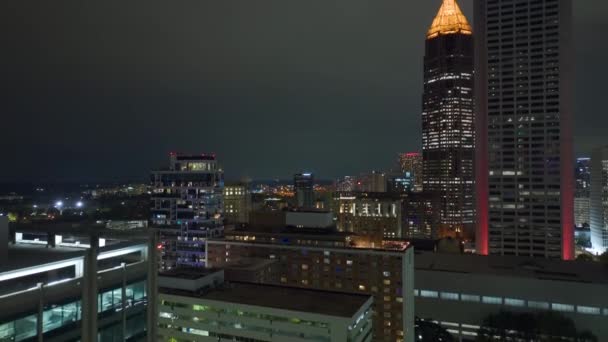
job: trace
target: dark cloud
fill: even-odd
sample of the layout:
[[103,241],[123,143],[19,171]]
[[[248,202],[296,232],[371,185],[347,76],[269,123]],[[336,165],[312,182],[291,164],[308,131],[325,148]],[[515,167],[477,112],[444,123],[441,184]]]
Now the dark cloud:
[[[0,180],[102,179],[107,180],[145,177],[148,170],[165,164],[168,151],[217,152],[229,177],[286,177],[300,169],[312,170],[326,178],[390,166],[397,151],[419,150],[422,65],[424,34],[441,1],[365,0],[304,1],[288,0],[174,1],[149,0],[84,2],[83,1],[4,1],[0,6],[0,110],[3,119],[0,128],[0,151],[3,156]],[[608,3],[602,0],[575,1],[575,34],[577,41],[576,116],[577,150],[585,154],[591,146],[608,142],[604,130],[608,125],[602,99],[607,49],[596,36],[608,30]],[[472,1],[460,1],[469,18],[472,14]]]

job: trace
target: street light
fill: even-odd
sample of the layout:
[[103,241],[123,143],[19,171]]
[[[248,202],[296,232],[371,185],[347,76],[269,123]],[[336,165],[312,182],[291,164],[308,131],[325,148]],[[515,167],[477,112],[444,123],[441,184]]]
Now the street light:
[[83,203],[82,201],[78,201],[77,203],[76,201],[76,206],[77,208],[81,208],[83,207]]

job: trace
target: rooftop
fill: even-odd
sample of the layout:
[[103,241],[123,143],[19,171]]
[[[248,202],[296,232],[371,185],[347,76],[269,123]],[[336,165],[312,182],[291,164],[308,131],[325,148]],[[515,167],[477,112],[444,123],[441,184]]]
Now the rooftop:
[[568,261],[512,256],[482,256],[470,254],[450,254],[424,252],[415,254],[415,271],[431,271],[484,274],[500,276],[516,277],[590,283],[601,283],[608,284],[608,268],[602,263],[581,261]]
[[196,296],[209,300],[286,310],[349,318],[353,317],[370,298],[369,295],[350,294],[338,292],[316,290],[270,285],[232,282],[223,287],[201,294],[183,292],[179,293],[161,288],[161,293]]
[[472,35],[472,29],[466,18],[455,0],[443,0],[443,2],[427,33],[427,39],[431,39],[441,35],[456,34],[456,33],[468,35]]

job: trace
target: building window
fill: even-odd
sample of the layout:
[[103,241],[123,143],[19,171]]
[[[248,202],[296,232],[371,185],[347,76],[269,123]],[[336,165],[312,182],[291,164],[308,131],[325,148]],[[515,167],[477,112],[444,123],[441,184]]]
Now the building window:
[[462,301],[473,302],[479,302],[480,300],[480,296],[476,295],[465,294],[461,294],[461,299]]
[[525,301],[520,299],[506,298],[505,299],[505,305],[520,307],[521,307],[525,306]]
[[483,296],[482,299],[482,303],[486,304],[490,304],[501,305],[502,303],[502,299],[501,297]]
[[528,307],[538,309],[549,309],[549,303],[545,302],[533,301],[528,301]]
[[448,300],[459,300],[459,297],[458,293],[442,292],[441,291],[440,297],[441,299]]
[[574,306],[572,305],[556,303],[552,303],[551,305],[551,309],[555,311],[564,312],[573,312],[574,310]]
[[421,290],[420,292],[420,296],[422,297],[431,298],[438,298],[438,292],[436,291]]
[[601,311],[600,308],[595,307],[581,306],[577,306],[577,311],[578,313],[596,315],[600,315]]

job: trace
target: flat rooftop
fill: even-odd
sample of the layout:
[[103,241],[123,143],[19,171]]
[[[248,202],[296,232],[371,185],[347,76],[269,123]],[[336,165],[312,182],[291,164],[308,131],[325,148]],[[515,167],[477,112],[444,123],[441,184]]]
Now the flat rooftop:
[[211,274],[218,272],[221,269],[215,268],[195,268],[185,267],[183,268],[176,268],[169,270],[160,272],[159,275],[161,277],[180,278],[178,279],[193,280],[203,278]]
[[235,282],[231,282],[220,288],[214,289],[206,293],[200,294],[161,288],[159,292],[185,296],[194,296],[210,300],[247,305],[280,309],[294,311],[349,318],[353,317],[372,296],[300,288]]
[[578,282],[589,283],[601,283],[608,284],[608,267],[598,262],[578,261],[568,261],[512,256],[484,256],[469,254],[455,254],[424,252],[415,254],[415,271],[429,271],[484,274],[502,276]]

